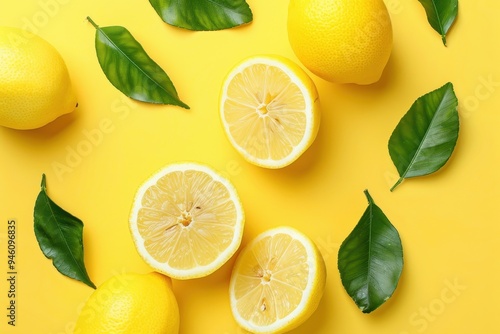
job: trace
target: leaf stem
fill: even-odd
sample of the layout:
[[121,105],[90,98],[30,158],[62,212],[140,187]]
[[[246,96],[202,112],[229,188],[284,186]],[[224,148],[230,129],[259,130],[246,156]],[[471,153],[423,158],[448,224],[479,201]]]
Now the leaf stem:
[[95,29],[97,29],[100,27],[89,17],[91,16],[87,16],[87,20],[93,25]]
[[365,192],[364,193],[367,199],[369,204],[373,204],[373,200],[367,189],[363,191]]
[[46,188],[46,177],[44,173],[42,175],[41,186],[42,190],[45,190]]
[[400,184],[401,184],[404,179],[404,177],[400,177],[396,183],[394,184],[390,190],[391,192]]

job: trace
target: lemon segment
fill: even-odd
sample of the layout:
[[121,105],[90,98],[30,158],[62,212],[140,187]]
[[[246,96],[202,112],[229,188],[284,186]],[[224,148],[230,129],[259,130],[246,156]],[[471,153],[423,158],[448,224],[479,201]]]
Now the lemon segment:
[[39,128],[51,122],[60,116],[72,112],[76,107],[77,101],[66,65],[63,59],[56,49],[41,37],[20,29],[8,27],[0,27],[0,126],[23,130]]
[[139,274],[131,273],[115,275],[107,280],[94,291],[85,304],[80,313],[75,327],[74,334],[108,334],[112,333],[131,334],[145,333],[152,334],[177,334],[179,330],[180,317],[177,301],[171,285],[171,279],[159,273],[154,272],[146,274]]
[[318,93],[313,81],[298,65],[283,57],[274,56],[255,56],[245,59],[234,67],[227,76],[222,86],[220,101],[220,115],[223,127],[228,138],[233,147],[248,161],[256,165],[268,168],[281,168],[290,164],[300,157],[313,142],[319,129],[320,117]]
[[287,23],[288,36],[290,44],[295,54],[304,66],[318,76],[328,81],[340,83],[372,84],[379,80],[388,61],[392,50],[393,34],[390,16],[383,0],[291,0],[289,4]]
[[136,195],[130,219],[130,228],[136,248],[144,260],[155,269],[173,278],[186,279],[206,276],[219,268],[233,255],[240,245],[244,226],[244,216],[243,209],[235,188],[229,181],[207,166],[194,163],[182,163],[167,166],[148,179],[140,188]]
[[326,281],[326,267],[322,256],[313,242],[306,236],[297,230],[289,227],[278,227],[261,233],[246,246],[238,256],[230,280],[230,300],[232,313],[237,323],[244,329],[253,333],[282,333],[297,327],[309,318],[317,308],[322,297]]

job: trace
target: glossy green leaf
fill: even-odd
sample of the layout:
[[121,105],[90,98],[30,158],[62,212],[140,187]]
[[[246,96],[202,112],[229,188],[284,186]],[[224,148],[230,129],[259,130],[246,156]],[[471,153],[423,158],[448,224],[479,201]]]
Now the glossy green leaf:
[[251,22],[254,17],[249,6],[244,0],[149,0],[154,9],[164,22],[174,26],[186,29],[200,31],[207,31],[227,29]]
[[446,47],[446,35],[456,18],[458,14],[458,0],[419,0],[419,1],[425,9],[428,21],[432,28],[440,34],[442,38],[443,43]]
[[46,183],[46,176],[42,175],[41,190],[36,200],[34,210],[34,229],[36,238],[43,253],[47,258],[52,259],[54,266],[61,274],[80,281],[95,289],[96,287],[90,279],[84,264],[83,235],[83,224],[81,220],[67,212],[51,200],[47,194]]
[[388,146],[391,158],[397,169],[400,177],[390,191],[394,190],[405,178],[427,175],[435,172],[447,163],[454,149],[458,138],[459,129],[458,102],[451,83],[447,83],[442,87],[419,98],[414,102],[410,109],[402,118],[390,137]]
[[368,206],[360,220],[353,230],[340,246],[338,257],[338,267],[344,288],[363,313],[369,313],[375,310],[391,297],[398,284],[403,266],[403,255],[402,246],[398,231],[394,227],[382,211],[374,202],[366,189],[365,194],[368,200]]
[[101,28],[95,24],[89,16],[88,19],[96,29],[95,42],[95,47],[99,63],[108,80],[119,90],[128,97],[143,102],[174,105],[189,109],[189,106],[180,100],[177,92],[169,77],[161,67],[151,59],[142,47],[125,27],[115,26]]

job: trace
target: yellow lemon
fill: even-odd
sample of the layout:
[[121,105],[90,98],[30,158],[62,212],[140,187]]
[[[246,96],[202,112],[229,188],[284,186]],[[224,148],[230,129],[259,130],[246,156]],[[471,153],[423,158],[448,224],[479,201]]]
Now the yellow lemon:
[[131,273],[115,275],[98,287],[89,298],[82,309],[76,324],[74,334],[177,334],[179,330],[179,310],[176,298],[173,292],[170,278],[155,272],[145,274],[137,274]]
[[391,54],[393,41],[392,26],[389,14],[383,0],[291,0],[289,4],[288,17],[288,35],[290,44],[297,57],[311,72],[328,81],[342,83],[371,84],[379,80]]
[[326,269],[324,260],[317,247],[306,235],[291,227],[278,227],[263,232],[250,242],[241,252],[238,256],[230,280],[230,302],[233,315],[237,323],[244,329],[253,333],[282,333],[296,328],[310,317],[316,310],[322,297],[326,281]]
[[156,173],[141,186],[136,195],[130,219],[130,228],[135,245],[142,258],[154,269],[177,279],[190,279],[209,275],[226,263],[239,247],[242,239],[244,223],[243,209],[235,188],[228,180],[208,166],[195,163],[179,163],[169,165]]
[[220,115],[223,127],[228,138],[233,147],[248,161],[256,165],[268,168],[280,168],[289,165],[297,159],[308,149],[315,139],[319,128],[320,121],[319,98],[315,84],[302,68],[290,60],[280,56],[270,55],[253,56],[243,60],[232,69],[224,80],[220,98]]
[[6,27],[0,27],[0,125],[16,129],[32,129],[42,127],[62,115],[71,112],[76,108],[77,102],[71,83],[67,67],[63,59],[56,49],[41,37],[16,28]]

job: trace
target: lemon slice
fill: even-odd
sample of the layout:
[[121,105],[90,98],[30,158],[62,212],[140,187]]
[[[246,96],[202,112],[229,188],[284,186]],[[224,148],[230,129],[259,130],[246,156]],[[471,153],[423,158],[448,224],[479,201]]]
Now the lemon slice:
[[240,245],[244,226],[244,213],[236,190],[231,183],[208,166],[192,163],[180,163],[166,166],[151,177],[141,186],[136,195],[130,219],[130,229],[136,248],[144,260],[154,269],[176,279],[188,279],[206,276],[218,269],[233,255]]
[[313,142],[319,129],[320,117],[318,93],[313,81],[301,67],[288,59],[278,56],[254,56],[244,60],[233,68],[227,76],[223,84],[220,99],[220,115],[223,127],[233,147],[248,161],[256,165],[268,168],[281,168],[290,164],[300,157]]
[[316,309],[322,297],[326,280],[326,270],[323,258],[316,246],[309,238],[300,232],[290,227],[279,227],[264,232],[259,235],[244,248],[239,255],[234,266],[230,281],[230,294],[231,310],[236,321],[242,328],[253,333],[282,333],[297,327],[310,317]]

